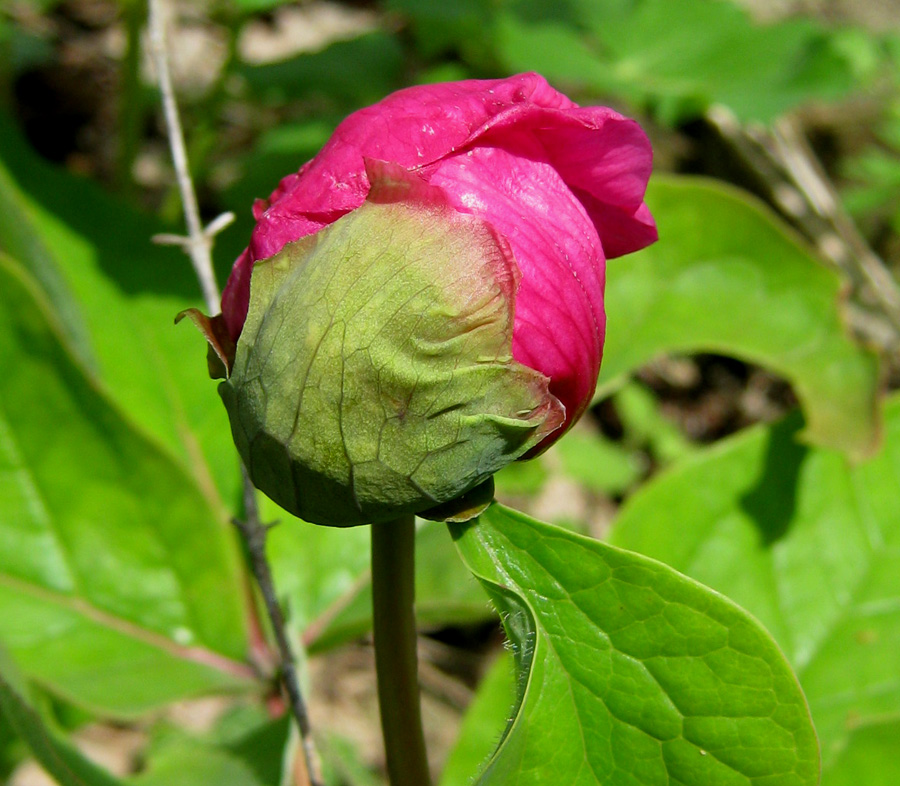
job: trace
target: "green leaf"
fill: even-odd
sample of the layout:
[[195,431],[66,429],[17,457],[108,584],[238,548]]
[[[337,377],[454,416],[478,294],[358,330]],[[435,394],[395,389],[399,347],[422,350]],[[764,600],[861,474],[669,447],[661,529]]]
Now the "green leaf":
[[227,0],[227,3],[242,12],[250,14],[253,13],[261,13],[268,12],[282,5],[286,5],[292,0]]
[[762,205],[734,188],[692,178],[656,177],[648,193],[648,202],[658,223],[661,241],[640,253],[609,263],[606,298],[608,329],[598,396],[609,391],[640,365],[663,353],[708,351],[736,357],[764,366],[790,380],[804,410],[807,426],[803,437],[814,444],[840,448],[857,457],[872,453],[878,438],[877,398],[878,372],[877,355],[850,340],[841,316],[842,279],[826,267]]
[[175,314],[199,303],[199,289],[187,258],[179,249],[154,245],[150,237],[166,228],[103,192],[97,185],[56,168],[34,154],[5,115],[0,112],[0,248],[18,261],[35,277],[50,302],[51,310],[76,358],[130,420],[182,464],[225,522],[228,516],[221,499],[236,499],[239,492],[238,464],[229,433],[226,413],[216,400],[214,388],[207,375],[204,348],[198,347],[195,334],[186,326],[172,327]]
[[441,0],[387,0],[387,8],[393,13],[406,15],[420,53],[429,58],[460,48],[466,60],[478,64],[491,63],[494,55],[490,34],[493,5],[489,0],[455,0],[449,3]]
[[768,122],[805,101],[842,98],[854,84],[850,63],[831,33],[811,20],[788,20],[766,25],[755,24],[735,3],[704,0],[644,0],[638,3],[598,3],[593,0],[573,0],[563,12],[550,15],[533,12],[538,3],[508,1],[495,17],[497,55],[508,70],[542,70],[550,79],[598,93],[617,93],[654,106],[662,119],[674,122],[699,115],[713,104],[724,104],[743,120]]
[[[349,40],[335,42],[320,51],[301,54],[284,61],[259,65],[242,65],[236,72],[245,80],[255,99],[279,104],[300,99],[315,99],[348,112],[379,100],[402,83],[403,51],[396,35],[382,31],[372,31]],[[366,79],[358,78],[364,69]],[[303,161],[298,161],[294,165],[295,170]]]
[[325,783],[348,784],[352,786],[385,786],[384,778],[373,772],[358,744],[352,740],[333,733],[327,733],[319,741],[319,750],[322,760],[323,779]]
[[823,775],[822,786],[895,786],[900,780],[900,759],[897,754],[900,737],[900,720],[895,719],[884,723],[876,724],[855,729],[850,732],[847,747],[843,750],[834,763]]
[[0,647],[0,716],[5,716],[18,735],[26,742],[39,764],[62,786],[121,786],[122,782],[87,759],[60,735],[46,724],[30,702],[26,685],[6,653]]
[[599,493],[612,494],[622,493],[638,480],[644,469],[642,462],[637,454],[598,434],[585,433],[574,429],[551,447],[559,456],[564,474],[586,488]]
[[0,255],[0,356],[14,373],[0,374],[0,638],[30,677],[66,699],[107,714],[134,715],[169,701],[210,691],[244,689],[253,685],[249,668],[242,662],[246,645],[241,572],[229,537],[213,510],[181,467],[135,429],[89,380],[67,350],[36,284],[19,266]]
[[637,382],[629,382],[616,392],[612,399],[625,433],[625,444],[646,444],[657,461],[664,465],[676,460],[691,452],[695,447],[675,423],[666,417],[661,410],[659,402],[652,392]]
[[262,781],[253,767],[229,751],[195,739],[179,736],[151,758],[149,768],[130,781],[135,786],[226,786],[271,786],[271,782]]
[[818,750],[804,697],[783,655],[756,621],[728,600],[653,560],[539,522],[496,504],[470,525],[450,525],[462,558],[489,591],[501,612],[514,646],[520,676],[518,712],[478,784],[640,785],[815,784],[818,779]]
[[541,456],[525,461],[512,462],[495,474],[494,479],[497,495],[522,495],[533,496],[540,492],[549,476],[545,457],[546,453]]
[[773,634],[795,668],[805,691],[822,745],[823,763],[827,770],[846,747],[853,728],[900,715],[900,519],[896,497],[900,482],[900,398],[895,397],[886,409],[886,441],[878,456],[854,466],[839,452],[808,448],[794,441],[800,424],[795,417],[773,427],[756,427],[689,458],[636,493],[623,508],[612,530],[612,542],[662,560],[730,597],[759,618]]
[[42,287],[53,306],[56,317],[68,336],[72,349],[84,365],[93,367],[95,362],[84,318],[70,288],[53,261],[53,253],[42,236],[32,226],[27,212],[29,207],[10,173],[0,165],[0,248],[13,258],[29,261],[32,274]]
[[287,750],[296,747],[289,713],[273,720],[257,705],[238,705],[230,708],[218,721],[211,732],[198,736],[164,724],[155,728],[148,747],[143,753],[146,763],[140,774],[130,781],[136,786],[273,786],[291,780],[285,771],[291,767],[292,756]]
[[494,662],[483,677],[462,721],[458,737],[446,760],[438,786],[468,786],[488,761],[500,738],[500,731],[508,721],[515,696],[514,664],[508,654],[502,653]]

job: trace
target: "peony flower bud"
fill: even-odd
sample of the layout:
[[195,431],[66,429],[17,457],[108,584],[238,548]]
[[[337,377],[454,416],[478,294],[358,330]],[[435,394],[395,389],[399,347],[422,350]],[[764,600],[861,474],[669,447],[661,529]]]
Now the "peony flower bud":
[[651,148],[639,125],[604,107],[579,107],[532,73],[506,79],[429,85],[403,90],[345,119],[317,157],[283,180],[267,202],[253,206],[257,223],[249,246],[236,262],[222,298],[222,316],[211,320],[193,313],[226,369],[220,392],[228,410],[234,437],[255,484],[284,508],[315,524],[350,525],[385,520],[407,513],[465,517],[490,498],[490,476],[509,461],[544,450],[582,414],[591,400],[599,371],[605,328],[603,297],[606,258],[638,249],[656,240],[656,230],[643,198],[651,166]]

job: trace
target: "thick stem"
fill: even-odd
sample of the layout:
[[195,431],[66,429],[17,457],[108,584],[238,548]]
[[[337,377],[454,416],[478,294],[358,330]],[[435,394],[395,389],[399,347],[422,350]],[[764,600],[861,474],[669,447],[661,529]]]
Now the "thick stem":
[[417,661],[417,642],[414,608],[414,568],[415,520],[412,515],[392,521],[372,525],[372,567],[374,643],[379,702],[389,777],[392,786],[429,786],[430,778],[421,719]]

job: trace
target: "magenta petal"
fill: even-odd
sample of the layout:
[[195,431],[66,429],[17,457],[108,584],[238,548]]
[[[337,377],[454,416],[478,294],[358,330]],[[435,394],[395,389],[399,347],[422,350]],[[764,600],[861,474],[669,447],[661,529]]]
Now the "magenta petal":
[[615,258],[641,249],[655,242],[658,238],[657,228],[649,209],[643,202],[634,210],[609,204],[581,191],[575,190],[576,194],[594,223],[600,235],[607,258]]
[[538,131],[538,135],[545,147],[549,159],[563,178],[581,198],[590,216],[596,222],[608,259],[638,250],[657,240],[655,224],[643,200],[652,167],[652,150],[648,139],[638,124],[603,107],[587,107],[573,110],[549,129]]
[[600,238],[587,212],[551,164],[538,160],[543,153],[538,142],[524,138],[518,141],[516,153],[493,147],[479,147],[438,162],[430,176],[430,183],[441,186],[459,208],[485,218],[509,241],[522,277],[515,305],[513,352],[517,360],[551,378],[550,390],[566,407],[566,425],[576,420],[589,403],[598,376],[605,326],[603,303],[605,260]]
[[633,231],[630,227],[641,205],[652,162],[650,144],[638,124],[604,107],[579,107],[535,74],[524,74],[502,80],[476,80],[414,87],[400,91],[345,118],[321,152],[297,173],[284,178],[268,200],[270,206],[260,216],[251,251],[254,259],[270,256],[286,242],[317,230],[362,204],[369,189],[363,158],[390,161],[407,168],[423,168],[474,143],[508,146],[508,138],[528,132],[541,141],[546,151],[541,157],[554,165],[567,183],[590,194],[599,204],[589,212],[603,216],[610,212],[603,205],[613,207],[615,233],[621,240],[606,248],[608,256],[633,251],[653,241],[641,219]]
[[253,264],[249,249],[245,249],[235,262],[232,271],[222,295],[222,314],[232,340],[236,342],[241,332],[248,311],[250,291],[250,280]]
[[407,168],[428,165],[470,142],[491,119],[517,108],[530,111],[535,105],[555,109],[568,109],[576,105],[549,86],[544,78],[534,74],[522,74],[508,79],[492,80],[471,80],[413,87],[392,94],[376,104],[353,113],[342,122],[324,148],[302,171],[302,182],[283,180],[274,201],[290,194],[292,212],[313,213],[347,212],[359,206],[366,196],[368,185],[363,164],[363,157],[396,163]]

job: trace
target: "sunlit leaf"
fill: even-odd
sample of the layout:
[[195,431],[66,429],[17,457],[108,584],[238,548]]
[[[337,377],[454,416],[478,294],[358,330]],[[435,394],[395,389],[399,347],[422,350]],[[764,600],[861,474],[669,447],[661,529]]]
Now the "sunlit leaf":
[[827,268],[763,206],[734,188],[692,178],[657,177],[648,194],[648,202],[658,223],[661,241],[638,254],[610,262],[606,298],[608,321],[605,355],[600,377],[600,392],[608,391],[625,375],[662,353],[707,351],[737,357],[763,366],[788,379],[797,393],[807,419],[805,438],[816,444],[840,448],[858,457],[871,452],[877,444],[878,363],[875,354],[852,341],[842,321],[841,302],[844,285],[839,275]]
[[501,733],[509,719],[515,696],[515,682],[514,667],[511,657],[504,652],[494,662],[479,683],[478,689],[464,716],[456,743],[449,753],[443,769],[439,786],[469,786],[475,776],[489,760],[501,737]]
[[805,700],[783,655],[756,621],[725,598],[653,560],[536,521],[496,504],[470,525],[451,525],[461,555],[498,605],[513,644],[519,673],[519,708],[478,784],[567,784],[617,786],[621,784],[772,784],[817,784],[819,752]]
[[887,409],[885,445],[876,457],[854,466],[839,452],[804,447],[795,441],[799,427],[796,417],[770,428],[759,426],[689,458],[634,495],[622,510],[612,530],[612,542],[661,560],[726,594],[760,619],[773,634],[794,667],[805,690],[822,745],[826,773],[849,743],[854,728],[900,716],[900,508],[897,495],[900,485],[900,399],[894,398]]
[[75,747],[47,725],[30,702],[27,685],[6,653],[0,648],[0,716],[4,716],[20,737],[26,742],[35,758],[60,786],[121,786],[122,782],[84,757]]

